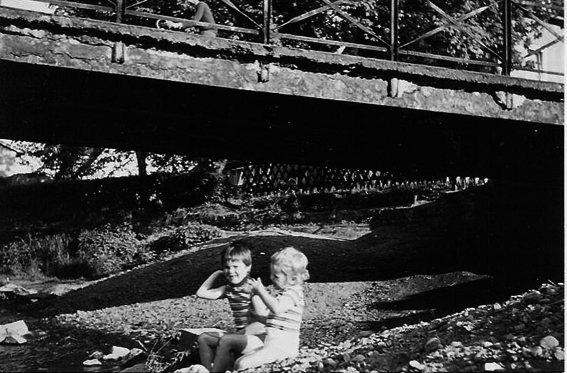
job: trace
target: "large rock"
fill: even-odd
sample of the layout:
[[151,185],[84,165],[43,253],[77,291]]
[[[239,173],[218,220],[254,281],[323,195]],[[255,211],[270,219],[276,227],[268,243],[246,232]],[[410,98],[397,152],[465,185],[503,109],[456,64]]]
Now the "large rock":
[[29,330],[26,324],[22,319],[18,321],[14,322],[8,324],[0,325],[0,341],[9,336],[17,335],[22,336],[29,334]]

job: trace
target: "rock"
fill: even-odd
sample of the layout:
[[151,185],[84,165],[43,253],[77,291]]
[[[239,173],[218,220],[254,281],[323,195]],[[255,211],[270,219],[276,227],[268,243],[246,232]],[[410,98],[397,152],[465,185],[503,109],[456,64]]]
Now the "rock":
[[334,367],[337,363],[334,359],[330,358],[326,358],[323,360],[323,364],[326,366],[329,366]]
[[130,351],[129,349],[122,347],[114,346],[113,345],[111,354],[105,355],[101,358],[104,360],[109,360],[114,361],[119,360],[129,355]]
[[360,331],[358,335],[359,335],[360,338],[366,338],[371,336],[374,332],[370,330],[363,330],[365,331]]
[[504,370],[504,369],[499,363],[491,362],[489,363],[485,363],[484,368],[485,371],[491,371]]
[[174,373],[209,373],[209,370],[204,367],[203,365],[197,364],[195,365],[193,365],[187,368],[177,369],[179,370],[174,371]]
[[531,348],[531,352],[534,357],[537,357],[542,356],[543,352],[543,351],[542,347],[538,346]]
[[540,293],[537,291],[527,293],[524,297],[524,301],[529,304],[535,304],[539,303],[542,297]]
[[19,345],[27,343],[27,340],[23,337],[19,335],[15,334],[17,335],[12,335],[6,336],[1,342],[0,340],[0,344],[17,345]]
[[89,354],[89,359],[100,359],[105,355],[100,351],[97,351],[93,352],[90,356]]
[[113,345],[111,354],[118,356],[121,358],[128,356],[130,353],[130,349],[122,347],[116,346],[114,346]]
[[130,352],[126,358],[125,362],[121,365],[122,370],[123,369],[135,366],[145,361],[147,357],[147,356],[144,352],[144,351],[138,348],[133,348]]
[[28,334],[29,330],[26,324],[22,319],[18,321],[14,322],[8,324],[0,325],[0,340],[3,340],[6,336],[10,336],[17,335],[22,336]]
[[422,364],[415,360],[413,360],[409,362],[409,366],[414,369],[421,371],[425,370],[425,365]]
[[102,363],[97,359],[88,359],[90,360],[85,360],[83,363],[84,366],[93,366],[102,365]]
[[18,285],[12,283],[8,283],[0,288],[0,293],[8,293],[13,294],[19,296],[26,296],[30,295],[35,294],[38,292],[34,290],[30,290]]
[[554,353],[555,358],[558,360],[563,361],[565,359],[564,355],[564,351],[561,349],[556,349]]
[[547,336],[543,338],[542,338],[540,342],[540,346],[546,349],[552,349],[558,346],[559,346],[559,342],[555,337],[551,336]]
[[437,350],[441,347],[441,343],[439,338],[435,337],[430,339],[426,342],[426,343],[424,347],[426,352],[432,352]]
[[383,341],[381,341],[377,343],[375,347],[376,347],[379,352],[383,352],[383,351],[387,346],[387,344]]
[[365,358],[363,355],[359,354],[357,355],[353,358],[352,359],[353,362],[362,362],[366,359]]

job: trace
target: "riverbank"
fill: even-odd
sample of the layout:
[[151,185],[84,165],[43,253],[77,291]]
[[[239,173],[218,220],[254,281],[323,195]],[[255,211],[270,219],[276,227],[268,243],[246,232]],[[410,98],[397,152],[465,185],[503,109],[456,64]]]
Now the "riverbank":
[[[564,347],[563,290],[557,278],[563,267],[550,234],[555,232],[555,225],[533,220],[529,215],[542,204],[526,198],[528,209],[512,204],[517,198],[508,197],[515,191],[501,189],[496,192],[489,187],[444,195],[440,200],[398,207],[348,211],[353,220],[296,222],[240,231],[224,231],[220,237],[175,253],[160,260],[102,279],[52,298],[25,304],[14,304],[14,317],[30,317],[32,337],[25,353],[5,356],[6,365],[24,370],[113,371],[121,368],[117,364],[85,369],[82,364],[94,351],[109,353],[113,345],[129,348],[143,348],[151,358],[160,360],[163,369],[176,357],[178,330],[187,327],[210,327],[231,328],[230,313],[224,301],[201,301],[193,295],[200,284],[218,265],[219,253],[226,244],[237,237],[248,240],[253,249],[253,276],[263,278],[268,283],[269,256],[283,246],[295,246],[308,256],[311,278],[306,287],[308,305],[302,329],[302,354],[298,359],[276,367],[285,371],[312,369],[325,372],[353,369],[360,371],[438,371],[447,370],[486,371],[485,364],[496,363],[508,370],[555,370],[561,363],[560,357]],[[522,301],[527,293],[538,289],[543,285],[553,288],[552,294],[542,289],[538,300]],[[549,336],[555,338],[560,345],[538,349],[541,340]],[[431,360],[428,354],[446,350],[449,355]],[[437,349],[424,348],[431,339]],[[530,367],[518,363],[528,360]],[[330,358],[326,362],[316,357]]]

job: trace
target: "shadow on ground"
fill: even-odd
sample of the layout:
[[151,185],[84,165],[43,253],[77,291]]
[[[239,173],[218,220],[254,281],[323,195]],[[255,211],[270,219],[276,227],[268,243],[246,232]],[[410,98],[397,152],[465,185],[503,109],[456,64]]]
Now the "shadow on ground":
[[[487,186],[449,195],[434,205],[427,214],[413,213],[394,222],[386,222],[374,219],[369,234],[355,240],[339,240],[308,237],[280,232],[244,235],[253,247],[253,277],[262,277],[265,284],[269,283],[269,259],[273,252],[285,246],[293,246],[303,251],[309,259],[310,281],[316,283],[329,283],[363,281],[380,281],[405,277],[418,274],[438,274],[461,271],[493,276],[496,282],[483,282],[436,290],[387,305],[375,306],[426,308],[457,310],[468,304],[463,300],[474,299],[475,304],[493,299],[488,296],[493,292],[510,294],[549,279],[563,279],[563,262],[562,207],[558,209],[558,195],[556,189],[549,193],[543,190]],[[206,248],[165,261],[145,266],[101,281],[58,298],[33,305],[30,309],[45,315],[95,309],[188,296],[194,294],[200,284],[220,266],[219,259],[220,251],[231,239],[223,238],[207,244]]]

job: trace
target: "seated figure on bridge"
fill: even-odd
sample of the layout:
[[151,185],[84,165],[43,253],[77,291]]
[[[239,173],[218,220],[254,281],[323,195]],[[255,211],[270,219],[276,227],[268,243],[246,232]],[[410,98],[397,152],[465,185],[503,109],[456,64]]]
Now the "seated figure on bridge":
[[[192,4],[195,8],[195,13],[193,17],[193,21],[210,23],[211,24],[216,24],[211,10],[207,3],[201,0],[186,0],[186,2]],[[201,35],[212,37],[216,37],[217,33],[217,29],[205,26],[198,26]],[[172,28],[182,28],[184,29],[192,26],[184,22],[180,22],[178,23],[169,21],[165,21],[166,25]]]

